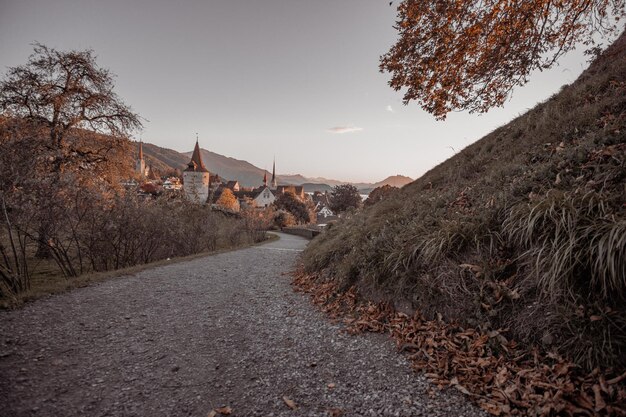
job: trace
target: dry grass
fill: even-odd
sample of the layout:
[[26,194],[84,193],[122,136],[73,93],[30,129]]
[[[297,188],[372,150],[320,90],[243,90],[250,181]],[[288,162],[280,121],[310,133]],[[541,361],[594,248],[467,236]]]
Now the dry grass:
[[397,304],[409,303],[430,318],[440,315],[486,329],[510,328],[519,341],[563,354],[590,370],[596,366],[626,367],[626,203],[626,39],[624,35],[574,83],[544,103],[464,149],[394,195],[346,219],[312,241],[302,257],[306,271],[330,279],[344,289],[356,284],[362,296],[387,299]]

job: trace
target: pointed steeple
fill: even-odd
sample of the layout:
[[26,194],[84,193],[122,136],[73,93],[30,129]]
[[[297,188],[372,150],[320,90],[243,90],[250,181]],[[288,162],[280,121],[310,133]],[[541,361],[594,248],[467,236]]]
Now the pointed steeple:
[[263,185],[266,186],[267,186],[267,170],[265,170],[263,180]]
[[271,182],[271,187],[274,189],[278,188],[277,187],[277,182],[275,172],[275,158],[274,156],[273,165],[272,175]]
[[144,179],[146,176],[146,165],[144,159],[142,143],[140,139],[139,145],[139,149],[138,158],[135,165],[135,169],[138,174],[139,174],[140,178]]
[[209,172],[204,165],[201,156],[199,144],[197,139],[191,159],[190,164],[189,162],[188,167],[185,171],[208,172]]

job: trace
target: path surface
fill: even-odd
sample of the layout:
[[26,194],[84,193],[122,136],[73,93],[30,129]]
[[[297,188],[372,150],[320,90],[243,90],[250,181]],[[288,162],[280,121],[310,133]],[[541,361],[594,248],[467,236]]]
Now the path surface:
[[[455,392],[439,392],[412,371],[404,358],[397,354],[390,340],[382,335],[349,336],[310,305],[307,297],[291,291],[288,273],[306,240],[282,234],[280,240],[259,246],[152,269],[32,303],[17,311],[0,313],[0,416],[206,416],[213,408],[226,405],[232,407],[234,416],[319,416],[340,415],[337,409],[343,410],[345,416],[472,416],[482,414]],[[295,411],[288,408],[282,396],[292,399],[299,407]]]

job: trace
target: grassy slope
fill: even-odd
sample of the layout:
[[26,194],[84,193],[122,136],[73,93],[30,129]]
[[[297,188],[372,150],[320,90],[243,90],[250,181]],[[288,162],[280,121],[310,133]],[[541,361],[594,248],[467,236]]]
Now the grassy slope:
[[471,145],[404,188],[393,197],[358,213],[314,240],[303,255],[305,270],[348,286],[356,284],[362,295],[408,302],[431,317],[441,312],[445,317],[483,328],[508,328],[519,341],[558,349],[580,365],[626,366],[626,35],[622,35],[577,81],[552,98]]

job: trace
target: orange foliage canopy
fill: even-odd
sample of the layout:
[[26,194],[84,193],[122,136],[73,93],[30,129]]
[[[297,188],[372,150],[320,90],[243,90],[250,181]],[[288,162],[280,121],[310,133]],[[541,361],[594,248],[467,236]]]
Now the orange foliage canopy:
[[380,70],[391,74],[390,86],[397,91],[406,88],[403,100],[405,105],[414,100],[438,119],[444,119],[449,112],[456,110],[468,110],[472,112],[485,112],[493,107],[503,105],[514,87],[525,84],[531,71],[547,69],[561,56],[579,44],[594,45],[592,34],[607,36],[617,31],[617,18],[624,17],[625,0],[405,0],[398,6],[398,20],[395,27],[399,32],[399,40],[380,60]]

